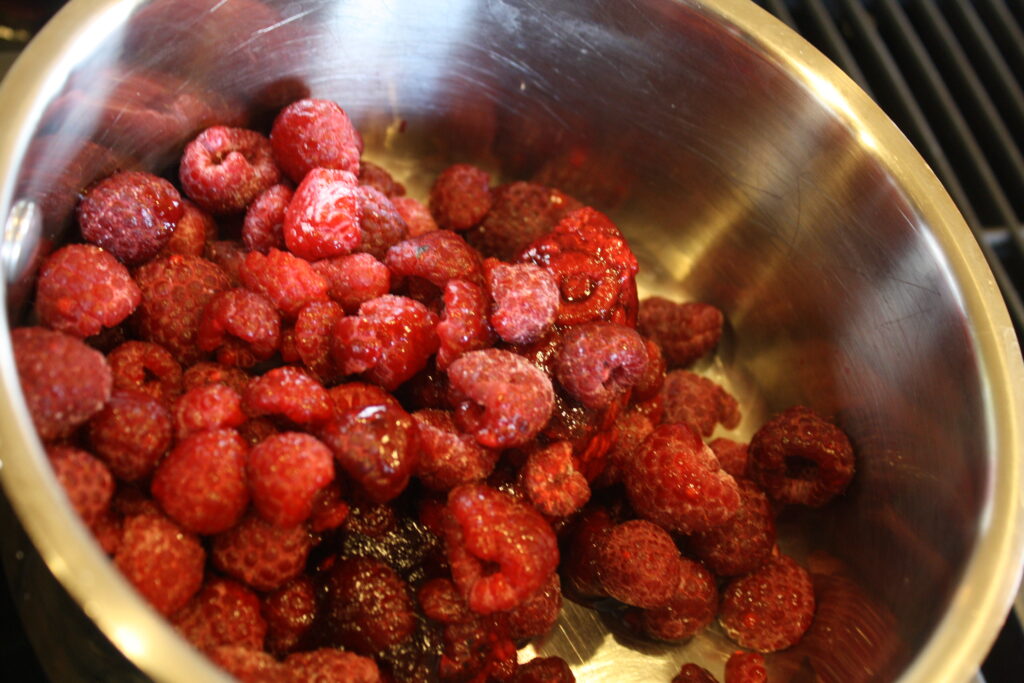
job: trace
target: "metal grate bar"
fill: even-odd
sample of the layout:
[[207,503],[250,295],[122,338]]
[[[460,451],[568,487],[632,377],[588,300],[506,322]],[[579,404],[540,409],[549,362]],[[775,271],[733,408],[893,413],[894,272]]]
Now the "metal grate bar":
[[813,30],[816,45],[842,69],[863,89],[870,95],[872,94],[870,87],[864,74],[861,70],[849,46],[843,38],[837,25],[832,16],[821,0],[807,0],[801,4],[806,14],[808,27]]
[[782,21],[795,30],[799,32],[799,28],[796,23],[793,16],[787,6],[785,0],[757,0],[758,4]]

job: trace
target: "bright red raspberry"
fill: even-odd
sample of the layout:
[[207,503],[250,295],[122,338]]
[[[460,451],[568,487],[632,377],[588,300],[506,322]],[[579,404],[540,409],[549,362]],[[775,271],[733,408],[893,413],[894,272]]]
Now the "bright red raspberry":
[[562,605],[562,595],[559,575],[555,571],[543,586],[525,601],[505,614],[510,636],[513,640],[521,640],[543,635],[549,632],[558,619]]
[[756,432],[750,442],[748,469],[749,475],[774,501],[820,507],[845,490],[853,476],[855,467],[853,448],[847,435],[837,426],[827,421],[807,407],[795,406],[773,417]]
[[147,263],[135,271],[135,279],[142,292],[142,299],[134,317],[135,328],[143,340],[162,345],[181,363],[188,365],[200,359],[202,354],[196,343],[196,336],[203,311],[215,294],[229,288],[230,282],[226,273],[213,263],[200,257],[173,255]]
[[815,609],[815,596],[808,572],[789,557],[777,556],[754,571],[731,581],[723,591],[719,614],[719,620],[727,635],[743,647],[762,652],[771,652],[787,648],[797,643],[811,624]]
[[243,409],[249,416],[277,415],[282,416],[295,425],[310,427],[318,425],[330,418],[333,412],[330,396],[321,384],[302,370],[287,365],[271,370],[250,382],[243,396]]
[[493,201],[490,189],[490,177],[485,171],[468,164],[456,164],[447,168],[438,175],[430,191],[429,206],[432,215],[440,228],[457,231],[466,230],[480,223],[491,208]]
[[749,460],[749,449],[747,444],[740,443],[724,437],[711,440],[708,444],[715,453],[723,469],[735,478],[739,479],[746,476],[747,465]]
[[107,250],[123,263],[130,266],[144,263],[157,254],[170,238],[183,212],[181,196],[170,182],[148,173],[129,171],[115,174],[88,188],[77,208],[77,218],[84,240]]
[[360,218],[359,223],[361,236],[359,245],[353,250],[373,255],[376,259],[384,259],[389,248],[407,238],[409,230],[405,219],[388,197],[373,187],[362,186],[357,189],[360,208]]
[[114,557],[115,564],[122,573],[157,611],[166,616],[175,612],[186,604],[202,586],[206,555],[197,537],[183,530],[169,519],[158,513],[147,513],[128,517],[124,520],[122,537]]
[[550,517],[560,517],[569,515],[581,508],[590,499],[590,490],[587,480],[575,467],[572,455],[572,447],[568,442],[560,441],[543,448],[533,450],[528,457],[521,472],[521,476],[528,498],[540,512]]
[[157,254],[156,258],[178,254],[194,256],[203,256],[207,243],[216,239],[218,228],[212,216],[187,199],[182,199],[183,212],[170,238],[164,246]]
[[550,379],[545,373],[525,359],[511,352],[495,349],[485,349],[464,354],[447,368],[452,404],[456,407],[456,419],[461,429],[473,435],[482,446],[493,448],[505,448],[524,445],[530,442],[544,426],[551,415],[554,404],[554,394]]
[[634,403],[639,403],[647,401],[655,397],[660,393],[666,374],[666,364],[660,346],[649,339],[645,339],[648,361],[645,369],[639,380],[633,387],[630,400]]
[[264,296],[275,305],[285,318],[293,320],[303,308],[311,302],[327,300],[328,283],[313,268],[310,263],[287,252],[271,248],[266,255],[256,252],[249,252],[240,270],[241,283],[248,289]]
[[420,448],[420,456],[414,473],[426,487],[435,491],[445,492],[460,484],[481,481],[487,478],[493,470],[499,455],[496,451],[481,447],[472,436],[461,433],[456,426],[452,414],[448,411],[429,409],[412,413],[418,428]]
[[303,572],[312,543],[309,533],[303,525],[283,527],[266,522],[256,515],[248,514],[236,524],[214,537],[211,549],[211,556],[214,564],[219,570],[258,591],[267,591],[276,589]]
[[182,440],[195,433],[208,430],[229,429],[241,426],[247,419],[241,408],[241,398],[237,392],[226,384],[220,382],[200,385],[190,389],[178,399],[174,409],[175,438]]
[[113,381],[111,371],[103,355],[73,336],[40,327],[15,328],[11,333],[13,352],[22,390],[28,409],[40,438],[45,441],[67,436],[101,410],[111,394]]
[[478,253],[457,234],[447,230],[438,230],[412,237],[391,247],[387,252],[385,262],[395,275],[406,277],[423,279],[441,289],[451,279],[462,279],[478,284],[483,284],[482,261]]
[[48,327],[80,337],[92,336],[107,328],[117,326],[132,313],[141,299],[141,293],[125,266],[103,249],[90,245],[74,244],[63,247],[47,257],[40,267],[35,305],[40,321]]
[[360,654],[369,655],[399,644],[411,637],[416,625],[414,604],[408,585],[392,568],[379,560],[367,557],[352,557],[338,562],[332,567],[325,581],[323,590],[324,618],[322,625],[332,642]]
[[619,415],[616,420],[614,427],[614,442],[608,451],[605,468],[594,483],[595,488],[609,486],[622,480],[623,471],[627,464],[633,457],[634,452],[653,430],[655,425],[642,413],[635,410],[630,410]]
[[453,582],[447,578],[436,578],[424,582],[418,587],[416,597],[422,611],[428,618],[444,624],[469,622],[475,616],[469,609],[463,597]]
[[555,374],[561,385],[568,393],[586,406],[595,409],[602,409],[624,396],[641,377],[646,367],[647,351],[643,340],[635,330],[615,323],[595,322],[574,326],[564,334],[555,369]]
[[131,482],[148,477],[172,444],[172,423],[170,413],[160,402],[145,394],[129,389],[118,389],[113,392],[104,409],[89,421],[89,440],[94,451],[120,480]]
[[640,303],[637,321],[637,331],[659,344],[669,367],[675,368],[688,366],[715,348],[722,334],[724,318],[720,310],[709,304],[693,302],[687,303],[677,303],[661,297],[650,297]]
[[333,648],[322,648],[313,651],[293,653],[284,660],[286,675],[285,681],[297,683],[304,681],[342,681],[346,683],[381,683],[382,679],[376,663],[372,658]]
[[107,358],[113,377],[113,388],[118,389],[132,389],[150,396],[166,406],[170,406],[182,391],[183,374],[181,367],[169,352],[159,345],[140,341],[127,341],[108,353]]
[[215,534],[230,528],[240,519],[249,501],[245,475],[246,442],[233,430],[211,430],[194,434],[179,442],[157,468],[152,479],[151,492],[166,513],[186,529],[198,534]]
[[97,522],[109,507],[110,501],[114,491],[114,481],[110,471],[104,463],[86,451],[67,446],[52,446],[47,449],[47,455],[56,477],[64,490],[71,505],[86,525],[90,526]]
[[429,358],[437,349],[439,344],[436,332],[437,316],[417,301],[401,296],[385,295],[366,302],[360,306],[358,315],[341,318],[335,326],[333,353],[335,360],[345,374],[360,374],[366,379],[392,391],[425,367]]
[[242,369],[211,362],[201,362],[189,367],[183,374],[182,386],[186,392],[195,388],[209,384],[225,384],[241,395],[245,390],[252,378]]
[[262,650],[254,650],[247,647],[234,645],[223,645],[209,649],[206,653],[210,660],[217,666],[242,683],[269,683],[273,681],[283,680],[286,675],[283,665],[270,654]]
[[687,663],[682,666],[679,673],[672,679],[671,683],[718,683],[717,679],[707,670],[694,663]]
[[641,611],[638,621],[641,628],[649,636],[656,639],[671,642],[679,642],[690,638],[700,632],[714,620],[718,607],[718,592],[714,575],[698,563],[684,558],[680,558],[679,581],[672,596],[667,603],[660,607]]
[[300,575],[267,594],[262,599],[261,612],[267,624],[266,648],[270,653],[281,657],[295,650],[314,622],[317,607],[315,587],[312,580],[306,575]]
[[379,165],[366,160],[361,160],[358,176],[361,185],[372,187],[389,198],[399,197],[405,195],[406,191],[405,187],[399,182],[385,169]]
[[609,511],[603,507],[592,504],[584,509],[568,533],[568,541],[560,569],[566,582],[566,589],[572,597],[578,600],[585,600],[606,597],[606,593],[600,582],[601,550],[604,546],[607,535],[615,523]]
[[247,466],[248,480],[253,503],[259,515],[268,522],[283,527],[296,525],[305,521],[310,516],[314,498],[317,492],[334,479],[334,464],[332,452],[321,442],[309,434],[294,432],[286,432],[268,437],[250,451]]
[[358,174],[360,167],[359,159],[363,146],[361,138],[343,109],[333,102],[315,99],[302,99],[287,106],[276,117],[270,135],[275,161],[294,183],[300,183],[309,171],[316,168],[339,169]]
[[567,663],[558,656],[538,657],[518,667],[514,676],[510,679],[511,683],[575,683],[576,679]]
[[579,202],[558,190],[533,183],[519,181],[499,186],[493,190],[494,203],[480,226],[467,232],[465,238],[485,255],[509,262],[514,261],[531,243],[547,234],[563,218],[570,212],[583,207]]
[[711,449],[705,445],[696,431],[684,424],[664,424],[657,427],[634,453],[634,457],[624,468],[624,478],[629,501],[639,514],[672,531],[691,533],[719,526],[734,516],[740,507],[740,493],[736,480],[722,470]]
[[495,337],[488,320],[488,306],[487,297],[483,288],[467,280],[455,279],[448,281],[444,287],[443,300],[444,310],[441,320],[436,328],[439,341],[436,363],[439,370],[444,370],[456,359],[467,351],[477,350],[493,346]]
[[335,326],[345,313],[341,306],[333,301],[320,301],[309,304],[300,311],[292,331],[292,339],[297,356],[304,366],[318,378],[322,383],[326,384],[336,380],[338,373],[331,353],[333,333]]
[[346,313],[354,314],[362,303],[389,293],[391,285],[391,273],[387,266],[369,253],[357,253],[317,261],[313,265],[314,270],[322,276],[328,284],[328,296],[345,308]]
[[241,271],[249,252],[243,242],[236,239],[230,240],[211,240],[204,246],[203,257],[216,265],[227,275],[231,287],[241,286]]
[[753,571],[769,558],[776,540],[776,528],[772,506],[763,492],[751,480],[737,479],[741,498],[740,508],[732,518],[720,526],[696,533],[690,537],[688,546],[694,555],[719,576],[735,576]]
[[600,562],[598,571],[602,586],[608,595],[626,604],[648,609],[664,606],[671,600],[677,588],[681,569],[679,552],[669,534],[656,524],[645,520],[633,520],[614,526],[609,530],[599,551]]
[[179,176],[184,193],[203,209],[215,214],[227,214],[241,212],[261,193],[281,180],[280,172],[274,162],[269,140],[257,132],[248,129],[214,126],[203,131],[185,147],[180,163]]
[[417,200],[411,197],[394,197],[391,202],[406,223],[409,237],[416,237],[439,229],[428,208]]
[[357,411],[373,406],[387,406],[397,408],[402,408],[402,404],[391,394],[385,391],[376,385],[359,382],[348,382],[335,386],[328,390],[337,414],[341,414],[353,411]]
[[308,522],[310,530],[314,533],[319,533],[340,527],[348,518],[350,511],[350,506],[342,499],[343,493],[341,486],[337,478],[319,491],[314,497],[311,513]]
[[724,683],[767,683],[768,678],[763,654],[752,652],[737,651],[732,653],[726,663]]
[[[522,603],[543,586],[558,565],[559,554],[556,537],[545,519],[530,506],[483,484],[463,484],[449,493],[447,509],[450,516],[446,522],[445,539],[453,578],[472,610],[481,615],[511,609]],[[496,571],[487,569],[488,565],[499,567]]]
[[714,431],[716,424],[720,423],[727,429],[735,428],[739,424],[741,416],[737,401],[722,387],[709,379],[686,370],[674,370],[667,374],[661,391],[664,401],[664,412],[663,421],[667,423],[681,423],[690,425],[706,437],[711,435]]
[[490,321],[495,331],[504,341],[514,344],[531,344],[538,341],[548,333],[556,320],[561,297],[557,283],[548,271],[536,265],[528,263],[511,265],[488,258],[484,263],[487,279],[487,284],[493,310]]
[[285,249],[283,227],[286,210],[293,196],[293,191],[286,185],[278,184],[270,187],[257,196],[247,208],[242,229],[242,239],[247,249],[266,254],[271,249]]
[[322,168],[316,168],[309,172],[296,190],[286,210],[282,229],[285,243],[290,251],[297,256],[311,261],[318,259],[350,253],[362,243],[362,190],[353,174],[345,171]]
[[211,578],[188,604],[174,614],[171,620],[176,630],[197,648],[204,651],[221,646],[239,646],[254,650],[262,649],[267,627],[261,614],[259,597],[245,586],[227,579]]
[[259,362],[269,359],[280,346],[281,334],[280,316],[272,303],[265,297],[245,289],[238,288],[220,292],[211,299],[203,312],[197,334],[197,344],[201,350],[208,352],[216,351],[218,360],[221,364],[251,367]]

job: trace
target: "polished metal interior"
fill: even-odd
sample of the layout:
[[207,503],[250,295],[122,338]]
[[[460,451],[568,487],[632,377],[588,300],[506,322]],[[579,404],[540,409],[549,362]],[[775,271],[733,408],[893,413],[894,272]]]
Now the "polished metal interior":
[[[188,138],[214,121],[266,126],[276,108],[302,95],[335,99],[364,132],[366,156],[393,169],[420,197],[431,175],[454,161],[473,161],[503,179],[533,179],[552,184],[609,213],[627,234],[642,263],[640,291],[708,301],[724,309],[729,324],[717,360],[704,370],[736,391],[746,414],[738,434],[747,437],[765,416],[799,402],[836,417],[856,446],[860,467],[849,493],[822,512],[786,514],[782,546],[817,572],[819,619],[801,646],[769,658],[772,679],[960,681],[972,674],[994,638],[1016,591],[1024,543],[1021,464],[1024,372],[1014,331],[981,253],[947,195],[905,138],[845,76],[787,28],[745,0],[450,1],[74,0],[36,37],[0,88],[0,219],[20,202],[33,202],[44,217],[40,254],[65,235],[78,189],[115,168],[168,170]],[[0,475],[6,496],[47,568],[125,658],[155,680],[201,680],[218,674],[131,591],[70,511],[48,468],[19,392],[7,335],[0,339],[0,368],[6,400],[0,415]],[[597,613],[570,604],[552,637],[531,647],[567,658],[580,680],[668,681],[684,661],[699,661],[719,676],[731,644],[715,629],[682,646],[656,646],[632,640]],[[31,288],[31,267],[7,289],[8,313],[17,322]],[[73,670],[90,671],[88,647]]]

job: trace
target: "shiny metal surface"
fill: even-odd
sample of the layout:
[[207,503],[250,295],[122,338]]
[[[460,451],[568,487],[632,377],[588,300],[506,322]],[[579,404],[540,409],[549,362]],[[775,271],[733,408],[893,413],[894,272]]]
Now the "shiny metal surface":
[[[844,75],[790,30],[748,2],[453,0],[448,2],[73,0],[31,44],[0,87],[0,217],[22,198],[36,202],[44,214],[44,248],[65,233],[76,190],[114,168],[165,169],[192,134],[215,120],[263,125],[278,106],[306,93],[339,101],[363,131],[368,157],[391,167],[420,197],[431,174],[453,161],[473,160],[504,178],[533,178],[559,186],[611,214],[630,238],[642,263],[641,292],[706,300],[724,309],[730,325],[711,374],[731,386],[746,409],[739,436],[746,437],[767,414],[799,401],[836,416],[859,452],[859,471],[849,494],[819,515],[791,514],[782,519],[783,545],[822,576],[818,628],[802,646],[770,658],[772,681],[831,675],[843,680],[963,681],[974,673],[1014,600],[1024,549],[1022,443],[1024,371],[1017,340],[982,255],[947,195],[905,138]],[[44,459],[19,392],[7,335],[0,339],[0,377],[9,400],[0,414],[0,474],[6,496],[49,569],[119,650],[152,679],[211,680],[218,674],[132,593],[66,505]],[[697,660],[720,676],[729,644],[715,628],[682,647],[636,644],[597,614],[570,604],[554,634],[533,648],[566,657],[581,680],[668,681],[683,661]],[[842,651],[833,646],[829,620],[848,609],[862,616]],[[30,281],[27,273],[8,293],[12,316],[20,312]]]

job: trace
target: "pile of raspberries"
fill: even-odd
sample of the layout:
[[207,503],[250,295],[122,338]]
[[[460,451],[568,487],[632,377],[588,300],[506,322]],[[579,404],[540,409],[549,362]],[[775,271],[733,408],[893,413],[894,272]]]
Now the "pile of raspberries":
[[[720,386],[687,368],[715,351],[724,317],[713,305],[637,298],[637,260],[613,221],[558,190],[527,181],[495,185],[482,169],[458,163],[438,174],[426,204],[411,198],[386,170],[362,158],[363,139],[334,102],[306,98],[281,110],[269,134],[218,125],[203,131],[184,148],[176,184],[146,172],[119,172],[84,190],[75,214],[82,240],[51,252],[39,268],[34,323],[12,331],[14,353],[29,412],[69,501],[129,582],[193,645],[241,681],[575,681],[567,663],[554,656],[517,664],[517,648],[549,631],[558,619],[563,597],[613,613],[640,638],[684,642],[714,622],[740,647],[725,666],[725,682],[766,681],[764,654],[794,646],[812,622],[816,603],[808,572],[776,546],[775,518],[782,505],[822,506],[846,488],[855,468],[847,435],[808,408],[794,407],[772,418],[745,444],[711,435],[740,423],[737,401]],[[714,681],[705,669],[687,663],[674,681]]]

